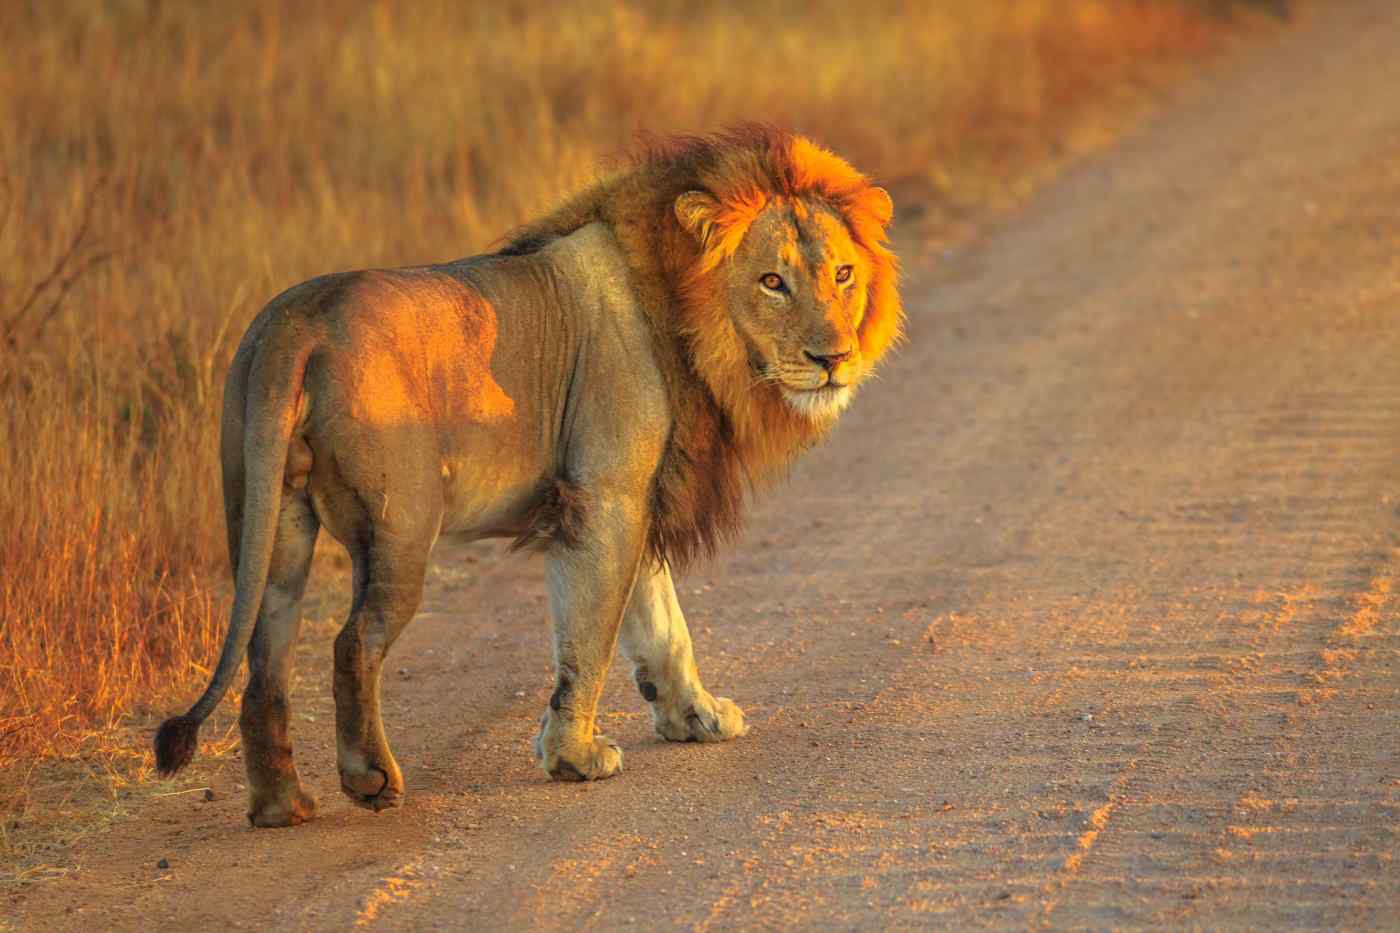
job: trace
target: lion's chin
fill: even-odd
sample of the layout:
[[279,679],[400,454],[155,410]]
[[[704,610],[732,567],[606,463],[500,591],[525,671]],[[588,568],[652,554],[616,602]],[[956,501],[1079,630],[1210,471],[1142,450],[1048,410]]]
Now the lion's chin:
[[782,394],[788,405],[813,422],[824,423],[833,421],[846,409],[853,397],[853,389],[849,386],[834,387],[825,386],[814,390],[797,390],[784,388]]

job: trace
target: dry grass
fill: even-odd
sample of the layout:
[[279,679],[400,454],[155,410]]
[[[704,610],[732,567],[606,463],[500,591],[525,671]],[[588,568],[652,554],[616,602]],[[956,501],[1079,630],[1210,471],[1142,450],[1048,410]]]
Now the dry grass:
[[1190,0],[987,0],[717,3],[380,2],[170,4],[124,0],[10,5],[0,42],[0,476],[0,846],[14,859],[23,854],[16,819],[36,799],[31,767],[42,760],[49,775],[96,774],[104,794],[148,768],[144,734],[153,707],[174,708],[206,677],[224,624],[228,587],[215,455],[221,377],[242,328],[267,298],[292,282],[333,269],[446,260],[480,250],[625,151],[638,132],[696,131],[757,118],[813,134],[892,186],[906,209],[919,202],[935,217],[974,211],[1019,195],[1064,155],[1107,135],[1163,65],[1199,56],[1222,28]]

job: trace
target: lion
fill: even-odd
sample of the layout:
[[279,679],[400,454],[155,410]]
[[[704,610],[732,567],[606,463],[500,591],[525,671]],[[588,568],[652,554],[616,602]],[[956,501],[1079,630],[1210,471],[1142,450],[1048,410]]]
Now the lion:
[[703,686],[671,575],[736,534],[748,490],[825,436],[902,329],[896,259],[887,243],[892,198],[841,158],[801,136],[753,125],[710,136],[667,138],[515,235],[495,252],[441,265],[332,274],[304,282],[275,297],[250,325],[229,368],[222,416],[221,467],[235,593],[227,636],[211,684],[188,712],[164,721],[154,738],[158,772],[171,776],[193,759],[199,726],[220,702],[245,654],[250,668],[239,719],[253,826],[286,826],[312,819],[318,805],[299,779],[288,734],[290,657],[315,542],[322,528],[347,549],[353,566],[353,607],[334,644],[337,759],[341,788],[353,802],[376,811],[399,804],[405,784],[380,722],[380,679],[386,653],[418,609],[430,553],[438,537],[503,537],[544,552],[557,674],[532,750],[555,780],[598,780],[621,772],[622,750],[597,728],[597,702],[619,640],[659,735],[673,741],[723,741],[746,734],[743,711]]

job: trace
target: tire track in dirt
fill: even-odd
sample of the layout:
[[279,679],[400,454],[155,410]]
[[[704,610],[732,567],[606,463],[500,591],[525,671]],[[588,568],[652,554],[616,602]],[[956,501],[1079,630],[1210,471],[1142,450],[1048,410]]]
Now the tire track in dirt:
[[[1384,900],[1385,886],[1379,884],[1400,845],[1394,818],[1400,814],[1394,789],[1400,782],[1393,727],[1371,716],[1371,722],[1333,730],[1328,724],[1365,717],[1377,704],[1363,698],[1376,693],[1394,702],[1397,691],[1393,659],[1400,653],[1399,617],[1392,594],[1400,553],[1394,548],[1367,587],[1342,600],[1321,604],[1317,628],[1326,630],[1307,669],[1298,672],[1294,704],[1282,706],[1282,727],[1265,759],[1268,766],[1253,774],[1229,811],[1230,820],[1213,851],[1213,881],[1189,907],[1171,915],[1172,923],[1206,916],[1258,923],[1297,923],[1301,914],[1309,925],[1381,928],[1394,918],[1376,903]],[[1247,895],[1231,911],[1219,902],[1236,890]],[[1270,880],[1263,886],[1250,884],[1250,876],[1262,873]]]
[[[1182,551],[1201,553],[1197,536],[1212,536],[1227,554],[1250,548],[1252,564],[1276,567],[1277,596],[1261,590],[1249,601],[1255,605],[1222,612],[1218,625],[1233,633],[1245,629],[1221,654],[1203,645],[1215,669],[1206,690],[1182,690],[1182,683],[1158,679],[1141,700],[1146,707],[1170,702],[1172,696],[1190,695],[1199,712],[1177,726],[1189,736],[1179,747],[1187,750],[1218,745],[1213,754],[1177,757],[1169,744],[1133,770],[1135,779],[1124,788],[1109,831],[1102,834],[1077,881],[1099,889],[1083,896],[1090,904],[1105,898],[1104,887],[1131,890],[1136,897],[1158,903],[1200,904],[1212,891],[1248,888],[1251,873],[1230,871],[1228,843],[1252,832],[1238,819],[1242,801],[1260,799],[1259,769],[1287,752],[1292,736],[1279,737],[1279,726],[1299,703],[1321,700],[1311,682],[1335,677],[1336,652],[1323,646],[1335,637],[1335,619],[1345,605],[1359,601],[1374,610],[1387,578],[1366,579],[1367,547],[1355,531],[1334,520],[1337,495],[1323,489],[1311,497],[1292,496],[1273,520],[1238,520],[1238,504],[1211,509],[1220,524],[1200,521],[1200,509],[1191,509],[1192,521],[1173,532],[1188,539]],[[1300,432],[1292,446],[1277,445],[1269,459],[1249,464],[1259,477],[1282,464],[1292,464],[1294,492],[1298,464],[1354,490],[1362,472],[1373,488],[1384,489],[1400,423],[1400,405],[1390,405],[1382,430],[1370,430],[1340,448],[1315,443],[1317,434],[1332,435],[1349,424],[1324,405],[1312,404],[1315,432]],[[1196,912],[1185,908],[1146,916],[1125,912],[1118,921],[1179,923]],[[1286,909],[1275,921],[1297,923],[1307,898],[1297,894],[1281,899]],[[1251,899],[1249,909],[1234,916],[1238,922],[1260,922],[1265,916]],[[1231,915],[1221,902],[1214,902],[1204,915],[1214,924]],[[1263,550],[1251,547],[1262,523],[1273,547]],[[1346,450],[1347,470],[1317,453]],[[1144,864],[1173,869],[1150,880],[1141,877]],[[1208,617],[1207,605],[1196,604],[1187,611],[1194,618]],[[1190,627],[1180,622],[1170,628],[1179,633]],[[1295,884],[1307,885],[1303,875],[1295,874]],[[1355,517],[1358,503],[1346,511]]]

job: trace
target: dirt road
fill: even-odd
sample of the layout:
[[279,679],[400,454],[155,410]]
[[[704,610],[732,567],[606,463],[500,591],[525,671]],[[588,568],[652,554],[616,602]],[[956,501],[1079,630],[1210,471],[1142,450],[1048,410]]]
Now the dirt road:
[[1224,62],[1115,150],[1083,163],[1020,212],[937,264],[910,269],[911,341],[832,439],[755,509],[744,544],[682,583],[706,683],[747,708],[752,735],[725,747],[659,743],[620,664],[605,699],[605,727],[627,750],[625,775],[593,786],[551,784],[528,759],[528,742],[551,686],[539,564],[478,547],[442,549],[425,610],[394,651],[385,716],[410,788],[405,807],[378,816],[353,808],[336,793],[325,625],[315,624],[295,695],[297,750],[324,815],[293,831],[250,831],[242,817],[241,766],[231,754],[178,785],[217,790],[155,799],[88,847],[70,878],[28,889],[7,907],[17,928],[595,928],[917,928],[933,926],[1400,926],[1400,273],[1400,10],[1386,0],[1340,0],[1308,22]]

